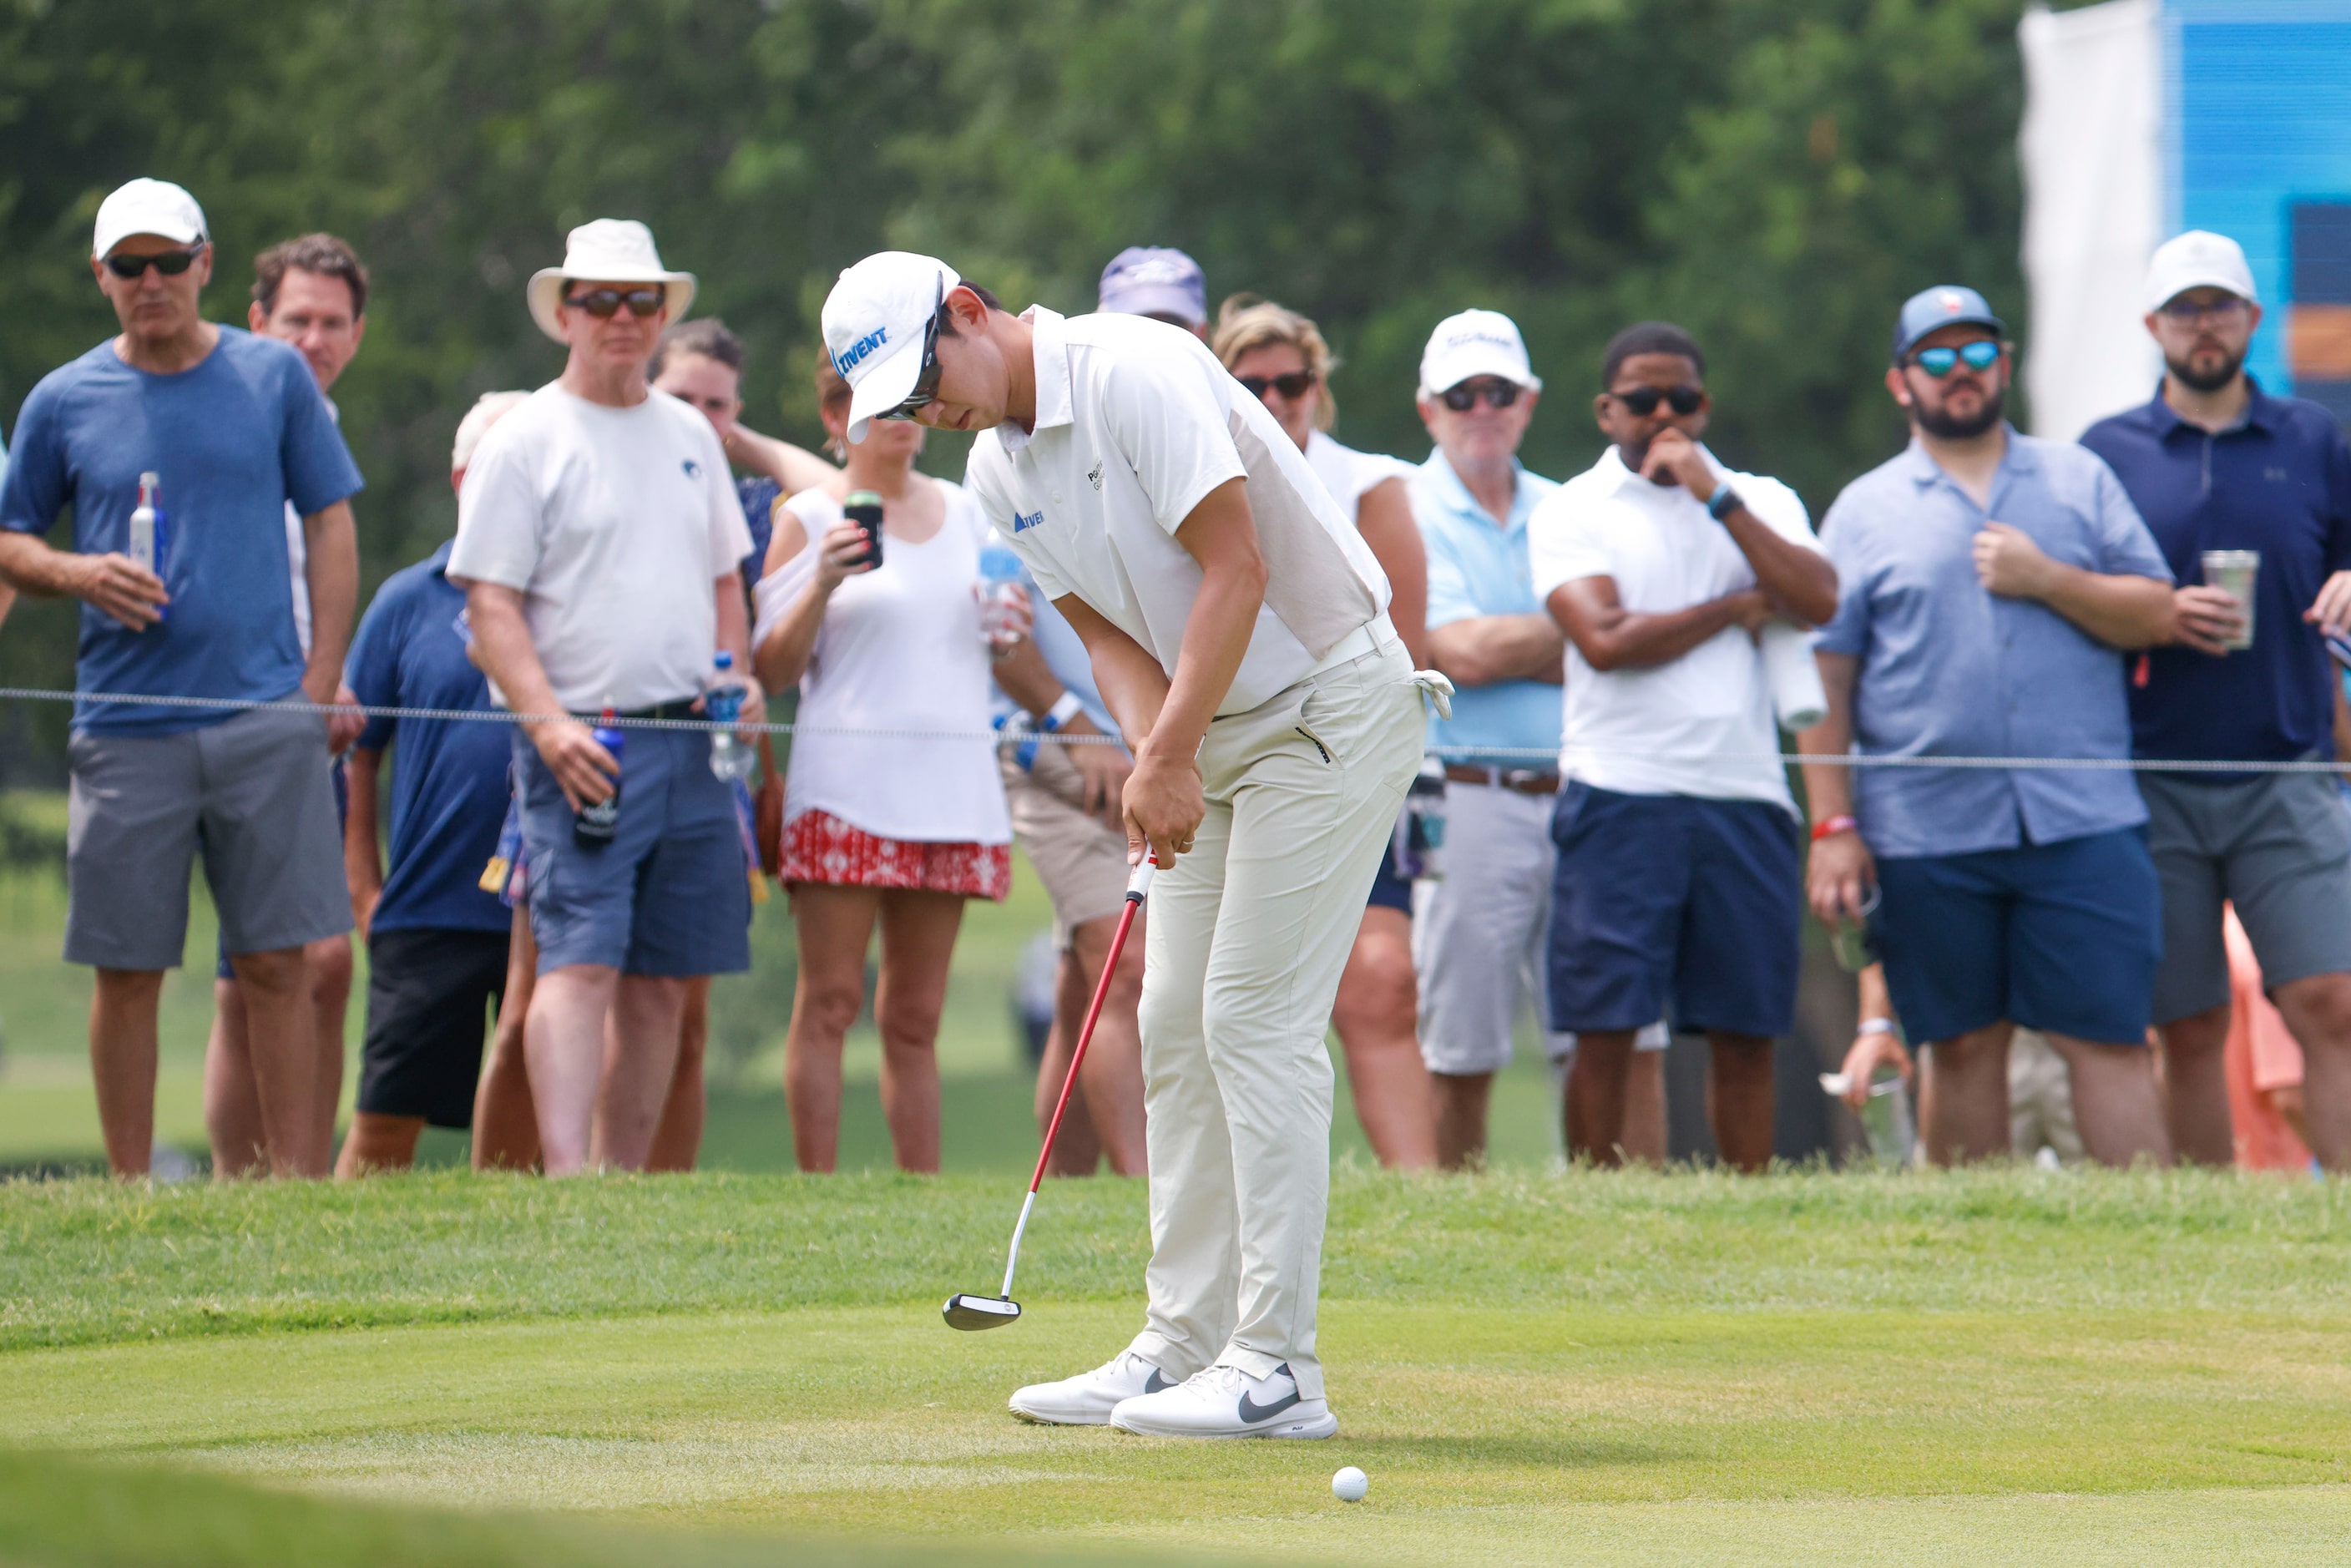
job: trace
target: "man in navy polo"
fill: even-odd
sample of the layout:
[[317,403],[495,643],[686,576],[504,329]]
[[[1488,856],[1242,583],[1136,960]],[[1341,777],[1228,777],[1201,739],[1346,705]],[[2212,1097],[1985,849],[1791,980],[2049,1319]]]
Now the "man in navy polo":
[[[2129,747],[2123,654],[2172,636],[2173,587],[2163,558],[2111,469],[2081,447],[2021,435],[2001,415],[2012,369],[2001,323],[1974,289],[1944,286],[1915,295],[1900,310],[1886,384],[1914,426],[1908,449],[1845,486],[1821,532],[1842,588],[1836,614],[1815,639],[1829,717],[1800,737],[1803,752],[1902,758],[2126,758]],[[2066,1061],[2085,1153],[2103,1163],[2169,1162],[2169,1139],[2145,1039],[2159,946],[2158,894],[2138,792],[2122,770],[1806,765],[1813,828],[1808,884],[1813,910],[1830,925],[1865,917],[1873,880],[1883,893],[1874,923],[1895,1008],[1912,1039],[1928,1042],[1935,1091],[1924,1131],[1930,1157],[1942,1164],[2006,1155],[2011,1142],[2005,1061],[2015,1026],[2039,1029]]]
[[[369,949],[371,984],[354,1120],[336,1166],[342,1179],[412,1165],[418,1137],[426,1124],[463,1129],[471,1125],[487,1017],[504,1005],[509,946],[510,911],[478,883],[482,866],[495,852],[508,803],[512,727],[506,722],[370,718],[348,758],[350,799],[344,849],[355,923]],[[385,581],[360,622],[346,668],[345,681],[364,706],[495,713],[485,676],[470,659],[465,593],[445,577],[455,540]],[[461,483],[471,454],[493,422],[528,396],[520,392],[486,393],[460,423],[453,453],[453,485]],[[396,740],[389,869],[379,849],[377,801],[381,758]]]
[[[2128,692],[2135,753],[2139,758],[2284,761],[2331,757],[2334,703],[2325,632],[2351,625],[2351,443],[2321,404],[2265,393],[2242,369],[2262,313],[2242,250],[2225,235],[2190,231],[2159,247],[2149,267],[2146,322],[2166,358],[2166,377],[2149,403],[2095,424],[2081,439],[2117,473],[2182,586],[2176,590],[2177,636],[2137,663]],[[2162,1034],[2170,1132],[2181,1157],[2222,1166],[2235,1157],[2222,1054],[2231,1005],[2222,932],[2223,901],[2232,903],[2258,956],[2266,987],[2304,1052],[2310,1145],[2325,1169],[2351,1170],[2351,829],[2324,773],[2147,772],[2139,775],[2163,895],[2163,961],[2154,986],[2154,1020]],[[2205,571],[2206,551],[2257,552],[2251,603],[2240,603]]]

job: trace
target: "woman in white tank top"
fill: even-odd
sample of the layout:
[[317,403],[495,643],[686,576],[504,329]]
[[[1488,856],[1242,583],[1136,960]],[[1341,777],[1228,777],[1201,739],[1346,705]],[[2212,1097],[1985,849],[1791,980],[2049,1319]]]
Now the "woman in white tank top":
[[[1285,308],[1240,294],[1224,302],[1211,345],[1220,361],[1282,425],[1359,531],[1387,575],[1394,594],[1387,613],[1417,667],[1426,667],[1426,559],[1405,490],[1405,463],[1346,448],[1329,435],[1337,413],[1327,379],[1336,361],[1312,321]],[[1416,1037],[1417,992],[1410,945],[1410,886],[1384,861],[1340,983],[1332,1019],[1346,1059],[1356,1114],[1376,1155],[1385,1166],[1420,1169],[1437,1164],[1436,1101]]]
[[[801,695],[787,778],[779,873],[791,896],[800,968],[786,1050],[785,1082],[799,1168],[831,1172],[836,1161],[843,1037],[863,1005],[865,954],[877,922],[883,944],[876,1019],[883,1039],[882,1100],[899,1167],[935,1173],[939,1160],[941,1097],[934,1045],[964,898],[1003,899],[1009,889],[1011,834],[990,731],[990,663],[976,592],[984,517],[967,491],[913,471],[925,433],[912,423],[877,423],[838,477],[779,505],[765,574],[757,589],[756,669],[769,692],[798,683]],[[883,563],[865,567],[863,534],[842,513],[846,495],[871,489],[883,497]],[[846,425],[850,389],[823,361],[816,374],[825,427],[838,444]]]

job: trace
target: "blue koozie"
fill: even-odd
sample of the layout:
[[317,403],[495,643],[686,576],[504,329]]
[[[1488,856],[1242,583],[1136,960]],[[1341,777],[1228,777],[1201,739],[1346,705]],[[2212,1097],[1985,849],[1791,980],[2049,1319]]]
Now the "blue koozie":
[[[611,842],[616,834],[622,800],[621,779],[615,776],[611,780],[612,792],[607,800],[575,811],[574,841],[581,849],[600,850]],[[593,738],[611,755],[616,764],[622,762],[626,734],[614,724],[615,710],[608,701],[592,733]]]

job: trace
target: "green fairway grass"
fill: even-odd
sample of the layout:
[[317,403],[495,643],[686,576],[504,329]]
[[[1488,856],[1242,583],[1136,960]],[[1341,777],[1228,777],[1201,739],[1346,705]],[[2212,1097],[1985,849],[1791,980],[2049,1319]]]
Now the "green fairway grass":
[[[2326,1560],[2351,1531],[2351,1198],[2340,1186],[2195,1174],[1983,1172],[1943,1178],[1797,1173],[1753,1182],[1691,1173],[1403,1179],[1344,1166],[1336,1176],[1322,1335],[1343,1437],[1328,1444],[1176,1445],[1013,1423],[1001,1407],[1011,1385],[1092,1364],[1133,1332],[1144,1216],[1139,1184],[1105,1179],[1049,1187],[1026,1249],[1020,1323],[984,1336],[946,1331],[935,1308],[947,1291],[992,1282],[1018,1180],[721,1176],[547,1183],[431,1173],[356,1186],[117,1188],[91,1180],[0,1186],[0,1442],[400,1507],[416,1541],[470,1542],[461,1561],[513,1562],[510,1510],[609,1516],[659,1537],[664,1562],[731,1562],[749,1539],[938,1541],[943,1563],[975,1543],[1429,1563],[1600,1562],[2304,1563]],[[1371,1472],[1372,1496],[1353,1508],[1329,1497],[1328,1474],[1344,1462]],[[0,1479],[0,1547],[37,1504]],[[305,1500],[302,1530],[357,1530],[325,1501]],[[205,1508],[269,1510],[270,1495],[225,1487]],[[121,1470],[120,1507],[141,1507],[140,1471]],[[161,1561],[125,1552],[26,1561]]]

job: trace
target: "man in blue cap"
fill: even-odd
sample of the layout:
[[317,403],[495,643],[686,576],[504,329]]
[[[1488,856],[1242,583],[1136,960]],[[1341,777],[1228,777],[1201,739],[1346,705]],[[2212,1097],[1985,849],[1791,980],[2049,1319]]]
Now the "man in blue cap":
[[[1913,425],[1908,449],[1846,486],[1827,515],[1822,535],[1842,585],[1838,612],[1815,639],[1829,717],[1801,738],[1807,754],[2126,759],[2131,752],[2123,654],[2173,636],[2171,572],[2114,472],[2085,448],[2021,435],[2001,416],[2013,367],[2002,324],[1974,289],[1940,286],[1914,296],[1900,310],[1886,385]],[[2016,1025],[2041,1030],[2067,1061],[2085,1151],[2104,1163],[2168,1162],[2172,1149],[2145,1040],[2160,942],[2159,895],[2138,791],[2124,770],[1807,765],[1813,826],[1809,886],[1813,910],[1830,925],[1864,919],[1873,880],[1883,894],[1873,922],[1895,1008],[1912,1039],[1931,1043],[1935,1088],[1925,1132],[1930,1157],[1946,1165],[2009,1152],[2006,1055]]]

